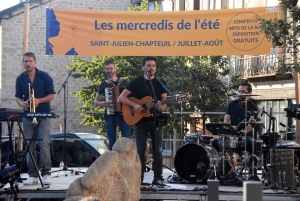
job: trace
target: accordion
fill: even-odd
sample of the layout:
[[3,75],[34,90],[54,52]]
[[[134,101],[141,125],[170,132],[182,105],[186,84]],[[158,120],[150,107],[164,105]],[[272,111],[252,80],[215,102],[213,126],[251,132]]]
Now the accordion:
[[120,90],[120,86],[116,86],[112,87],[109,87],[105,88],[105,96],[106,100],[109,104],[109,106],[107,108],[107,115],[113,115],[122,111],[121,108],[121,103],[119,101]]

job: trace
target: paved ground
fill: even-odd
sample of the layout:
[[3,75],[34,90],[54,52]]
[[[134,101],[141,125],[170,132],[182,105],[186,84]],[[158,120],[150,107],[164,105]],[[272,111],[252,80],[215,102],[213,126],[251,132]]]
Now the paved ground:
[[[145,191],[141,191],[141,198],[145,200],[182,200],[207,200],[207,184],[181,182],[173,183],[167,182],[175,178],[172,171],[165,168],[163,172],[164,181],[165,186],[161,188],[153,187],[155,188]],[[69,171],[65,172],[58,172],[52,173],[52,183],[49,188],[41,190],[36,190],[42,186],[40,185],[25,186],[22,184],[17,185],[19,189],[18,198],[31,198],[44,199],[46,198],[59,200],[65,198],[66,191],[73,180],[84,175],[79,172],[85,172],[87,168],[73,168],[73,170],[78,172],[78,175],[72,174]],[[272,190],[264,186],[261,191],[264,200],[285,201],[300,201],[300,195],[298,191],[292,190]],[[243,200],[243,188],[235,185],[219,185],[219,200]],[[5,187],[0,189],[0,198],[13,198],[14,196],[10,190],[10,186],[8,183]],[[145,182],[151,183],[153,179],[153,172],[151,171],[145,173]],[[23,174],[22,177],[26,178],[28,174]]]

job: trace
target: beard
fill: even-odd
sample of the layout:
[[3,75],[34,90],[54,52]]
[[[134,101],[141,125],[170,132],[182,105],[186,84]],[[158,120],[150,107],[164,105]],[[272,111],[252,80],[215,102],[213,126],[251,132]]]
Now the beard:
[[109,78],[113,77],[115,73],[106,73],[108,78]]
[[245,101],[246,100],[246,96],[239,96],[239,100],[241,101]]

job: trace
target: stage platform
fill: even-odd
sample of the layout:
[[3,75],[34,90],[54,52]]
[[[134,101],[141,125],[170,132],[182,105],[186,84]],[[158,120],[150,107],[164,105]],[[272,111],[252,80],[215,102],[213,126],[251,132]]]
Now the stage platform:
[[[88,168],[68,168],[81,173],[77,175],[73,174],[69,171],[65,172],[64,171],[52,173],[51,175],[52,179],[52,184],[47,189],[39,189],[42,187],[40,184],[36,185],[26,186],[22,183],[18,183],[18,190],[15,195],[11,189],[9,184],[0,189],[0,198],[8,199],[21,198],[27,199],[31,198],[36,199],[64,199],[66,196],[66,192],[71,182],[77,178],[82,176],[87,169]],[[164,169],[163,174],[166,186],[163,188],[157,188],[154,186],[146,190],[141,190],[141,199],[154,200],[194,200],[204,201],[208,199],[207,189],[207,185],[202,185],[195,183],[168,183],[166,179],[174,173],[168,169]],[[277,201],[300,201],[300,196],[299,191],[293,190],[289,191],[283,190],[274,191],[270,189],[262,189],[263,196],[263,200]],[[219,185],[219,200],[243,200],[243,187],[231,186],[227,186]],[[145,173],[145,182],[151,183],[153,178],[153,172],[151,171]],[[28,174],[22,174],[21,178],[27,178]]]

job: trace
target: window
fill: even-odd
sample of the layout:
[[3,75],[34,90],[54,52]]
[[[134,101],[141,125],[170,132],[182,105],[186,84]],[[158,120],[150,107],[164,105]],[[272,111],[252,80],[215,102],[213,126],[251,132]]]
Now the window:
[[147,10],[151,11],[155,11],[155,3],[153,2],[149,2],[149,9]]
[[57,141],[53,141],[52,145],[53,155],[55,159],[59,161],[63,161],[64,151],[65,151],[65,160],[66,158],[65,162],[75,163],[75,162],[72,155],[74,154],[74,149],[73,142],[71,142],[67,141],[66,143],[65,150],[64,149],[64,145],[63,140],[55,140]]
[[[285,113],[284,109],[288,107],[288,103],[287,100],[266,100],[264,101],[257,101],[257,105],[259,109],[259,116],[264,124],[263,133],[265,133],[270,130],[271,133],[272,131],[272,121],[270,121],[270,117],[268,115],[272,115],[271,116],[275,118],[274,127],[274,132],[279,132],[284,130],[285,132],[286,128],[280,125],[280,123],[287,125],[286,111]],[[263,109],[263,107],[267,114],[260,116]],[[270,124],[271,122],[271,126]]]

